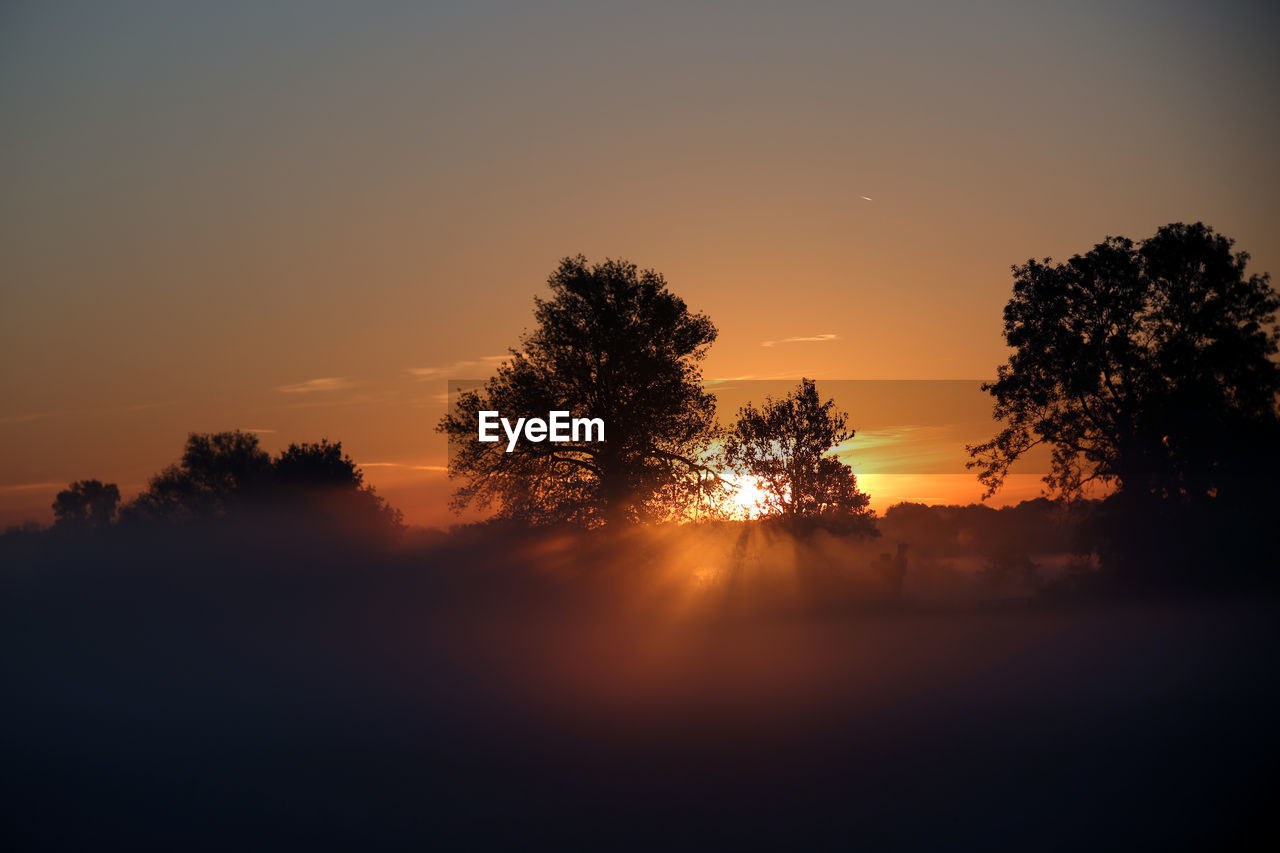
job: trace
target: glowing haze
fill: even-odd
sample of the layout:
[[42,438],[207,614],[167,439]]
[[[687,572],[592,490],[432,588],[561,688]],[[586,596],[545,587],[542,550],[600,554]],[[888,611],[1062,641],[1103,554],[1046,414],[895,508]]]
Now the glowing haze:
[[[69,480],[97,476],[132,492],[179,454],[186,432],[252,428],[271,451],[296,440],[338,439],[412,523],[445,524],[444,440],[430,430],[443,410],[446,378],[485,376],[531,322],[532,299],[561,256],[622,257],[659,270],[693,309],[709,313],[721,331],[704,370],[709,379],[949,379],[990,376],[1005,354],[1000,334],[1011,264],[1049,255],[1062,259],[1116,233],[1141,239],[1166,222],[1204,220],[1254,255],[1253,269],[1280,272],[1280,179],[1274,161],[1277,12],[1269,4],[735,3],[226,4],[25,4],[0,10],[0,289],[0,523],[49,518],[51,495]],[[981,490],[966,474],[863,482],[882,509],[890,499],[973,500]]]

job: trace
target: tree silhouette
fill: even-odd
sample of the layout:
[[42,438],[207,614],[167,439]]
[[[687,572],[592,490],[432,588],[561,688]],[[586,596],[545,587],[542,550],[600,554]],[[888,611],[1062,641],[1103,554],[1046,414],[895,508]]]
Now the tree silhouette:
[[237,431],[206,434],[190,433],[180,463],[168,467],[151,479],[148,488],[126,507],[125,515],[131,519],[178,521],[212,517],[222,514],[230,507],[262,494],[271,478],[272,468],[269,455],[261,449],[256,434]]
[[58,493],[52,506],[55,516],[55,526],[60,527],[104,527],[110,524],[114,517],[120,500],[120,492],[115,484],[106,484],[94,479],[77,481]]
[[[590,525],[662,518],[680,511],[721,485],[706,460],[715,430],[715,400],[701,388],[699,363],[716,337],[716,329],[705,315],[691,313],[658,273],[618,259],[592,265],[579,256],[564,259],[548,280],[552,298],[535,298],[536,325],[481,391],[464,393],[437,427],[452,439],[451,475],[465,480],[454,496],[454,509],[495,507],[499,516],[539,523],[566,522]],[[553,410],[604,420],[604,442],[522,442],[509,454],[505,442],[483,444],[477,440],[479,410],[495,410],[505,417],[544,417]]]
[[1014,268],[1014,293],[1004,311],[1005,337],[1014,351],[994,381],[983,386],[995,399],[994,416],[1007,424],[991,441],[968,448],[989,496],[1002,484],[1011,464],[1034,446],[1047,443],[1052,448],[1051,489],[1062,496],[1077,496],[1090,480],[1111,483],[1126,493],[1199,502],[1239,487],[1261,461],[1274,455],[1277,420],[1276,400],[1280,387],[1275,316],[1280,302],[1266,275],[1245,275],[1247,253],[1232,253],[1233,242],[1198,223],[1168,225],[1140,244],[1113,237],[1062,264],[1032,261]]
[[398,533],[404,526],[401,512],[387,504],[371,487],[364,484],[362,472],[349,455],[343,454],[341,442],[331,443],[323,439],[318,443],[291,444],[272,462],[272,483],[270,497],[277,504],[298,509],[318,511],[347,528],[370,533]]
[[1279,344],[1274,318],[1280,302],[1266,275],[1246,275],[1247,253],[1232,253],[1233,242],[1200,223],[1168,225],[1140,244],[1113,237],[1062,264],[1031,261],[1014,269],[1014,294],[1005,309],[1005,337],[1015,351],[994,382],[982,386],[995,397],[994,415],[1006,425],[990,442],[968,448],[989,496],[1002,484],[1011,464],[1035,445],[1051,447],[1050,491],[1060,497],[1079,498],[1085,485],[1096,480],[1115,489],[1084,524],[1091,542],[1117,580],[1140,585],[1221,582],[1262,578],[1268,559],[1274,483],[1280,474],[1279,365],[1273,360]]
[[803,379],[797,388],[779,401],[768,397],[760,409],[749,403],[738,411],[738,419],[724,443],[725,466],[757,481],[765,495],[763,513],[792,522],[817,522],[852,533],[875,535],[874,512],[868,509],[869,497],[859,490],[852,468],[828,454],[837,446],[853,438],[855,431],[847,427],[848,414],[837,411],[833,400],[821,401],[813,380]]
[[237,515],[286,512],[307,517],[322,517],[341,528],[366,532],[397,532],[403,527],[402,516],[363,482],[363,474],[351,458],[342,452],[341,442],[293,443],[274,460],[260,448],[256,434],[236,431],[189,435],[180,464],[170,466],[151,480],[149,488],[128,505],[123,515],[134,521],[180,522]]
[[349,455],[343,454],[341,442],[331,443],[323,439],[318,443],[294,443],[280,453],[272,465],[275,482],[279,485],[292,488],[360,488],[363,484],[363,474]]

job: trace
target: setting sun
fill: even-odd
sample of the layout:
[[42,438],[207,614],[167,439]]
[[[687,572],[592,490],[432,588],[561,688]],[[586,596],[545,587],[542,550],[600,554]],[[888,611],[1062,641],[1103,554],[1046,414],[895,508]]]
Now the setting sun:
[[1280,745],[1280,576],[1274,525],[1280,499],[1280,168],[1276,162],[1279,2],[585,2],[124,2],[3,2],[0,16],[0,661],[6,692],[0,738],[4,849],[661,849],[1063,850],[1237,849],[1280,836],[1270,812]]
[[758,480],[743,476],[739,476],[732,478],[736,488],[732,499],[735,506],[741,509],[745,517],[750,518],[758,516],[761,511],[761,507],[767,497],[767,493]]

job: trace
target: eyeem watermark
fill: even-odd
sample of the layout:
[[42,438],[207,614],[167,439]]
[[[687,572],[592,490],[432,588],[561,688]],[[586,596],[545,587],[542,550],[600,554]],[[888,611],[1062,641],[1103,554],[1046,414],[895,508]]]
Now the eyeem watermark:
[[501,417],[498,411],[487,410],[479,412],[478,440],[482,442],[498,442],[502,438],[496,434],[500,424],[508,440],[506,453],[513,452],[522,433],[526,440],[532,442],[579,442],[604,441],[605,434],[603,418],[572,418],[569,411],[551,411],[547,418],[519,418],[513,426],[509,420]]

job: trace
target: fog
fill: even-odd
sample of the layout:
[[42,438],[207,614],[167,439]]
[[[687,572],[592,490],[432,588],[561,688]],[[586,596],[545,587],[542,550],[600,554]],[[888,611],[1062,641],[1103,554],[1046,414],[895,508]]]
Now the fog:
[[213,525],[163,533],[109,529],[22,551],[10,543],[3,573],[4,775],[12,832],[30,845],[82,848],[106,837],[144,845],[220,848],[248,836],[267,846],[569,844],[645,848],[717,844],[924,847],[1000,844],[1041,849],[1220,842],[1263,827],[1276,748],[1276,608],[1269,598],[1062,603],[998,584],[954,558],[908,555],[900,597],[873,563],[898,543],[789,536],[773,527],[739,523],[602,532],[517,530],[488,525],[446,533],[418,531],[396,546],[298,528],[283,536]]

